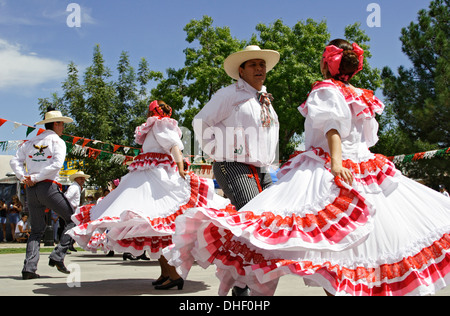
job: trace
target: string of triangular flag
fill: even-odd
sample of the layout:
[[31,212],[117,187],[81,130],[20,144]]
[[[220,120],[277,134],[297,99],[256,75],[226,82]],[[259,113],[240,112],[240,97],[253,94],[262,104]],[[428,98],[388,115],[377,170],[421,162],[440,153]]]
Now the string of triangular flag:
[[80,157],[84,157],[94,159],[104,160],[108,160],[112,163],[120,164],[124,164],[129,161],[133,161],[134,156],[129,156],[110,152],[85,146],[84,147],[80,145],[71,143],[66,141],[67,151],[75,155]]
[[0,141],[0,151],[6,152],[7,151],[15,151],[27,140],[15,140],[13,141]]
[[[27,127],[26,136],[27,138],[35,129],[36,131],[36,127],[26,125],[22,123],[17,122],[4,119],[0,118],[0,127],[6,123],[7,122],[12,122],[14,127],[13,128],[13,132],[22,126]],[[37,133],[37,135],[41,134],[44,130],[45,131],[44,129],[40,128]]]
[[442,149],[440,149],[412,154],[406,155],[401,155],[386,157],[390,160],[395,164],[415,161],[423,159],[430,159],[434,158],[443,157],[448,154],[450,154],[450,147]]
[[[141,149],[128,146],[118,145],[71,135],[64,135],[60,137],[67,143],[68,151],[76,155],[79,155],[95,159],[110,159],[111,162],[121,163],[125,163],[131,160],[141,152]],[[389,156],[387,158],[395,164],[414,161],[422,159],[431,159],[437,157],[443,157],[450,153],[450,147],[446,148],[406,155]],[[21,141],[0,141],[0,150],[3,151],[15,150],[27,140],[23,140]],[[0,127],[7,122],[12,122],[14,126],[13,131],[22,126],[27,127],[26,138],[37,128],[25,124],[0,118]],[[86,145],[92,142],[94,144],[103,144],[103,149],[92,148]],[[124,154],[120,154],[116,153],[120,147],[123,149]],[[38,135],[44,131],[41,127],[36,134]],[[205,169],[205,167],[202,163],[200,168]],[[76,144],[81,141],[81,145]],[[195,165],[190,168],[196,168]]]
[[[102,160],[108,159],[112,162],[117,163],[125,163],[131,160],[141,152],[142,149],[128,146],[113,144],[97,140],[93,140],[82,137],[63,134],[61,137],[66,143],[68,149],[67,151],[76,155],[96,159],[98,158]],[[26,140],[21,140],[19,141],[0,141],[0,150],[5,151],[10,151],[17,150]],[[13,132],[22,126],[27,127],[26,136],[27,137],[38,128],[17,122],[14,122],[6,119],[0,118],[0,127],[7,122],[13,122]],[[86,146],[90,143],[103,147],[100,149]],[[37,134],[38,135],[45,131],[45,129],[39,128]],[[122,147],[123,154],[117,151]],[[81,145],[76,144],[81,141]]]

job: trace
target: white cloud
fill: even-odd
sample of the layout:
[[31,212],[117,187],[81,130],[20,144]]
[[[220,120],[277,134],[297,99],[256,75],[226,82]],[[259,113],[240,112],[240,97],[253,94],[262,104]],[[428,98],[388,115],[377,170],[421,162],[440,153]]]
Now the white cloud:
[[64,78],[66,74],[67,65],[61,61],[53,59],[40,57],[35,53],[25,53],[21,51],[20,45],[8,43],[6,40],[0,39],[0,89],[33,87],[44,83]]

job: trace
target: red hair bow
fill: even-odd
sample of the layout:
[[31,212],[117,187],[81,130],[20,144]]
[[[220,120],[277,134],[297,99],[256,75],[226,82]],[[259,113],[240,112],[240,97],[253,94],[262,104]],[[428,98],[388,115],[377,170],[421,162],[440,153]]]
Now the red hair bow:
[[[339,74],[339,70],[344,50],[333,45],[330,45],[325,48],[325,50],[323,54],[324,62],[326,62],[328,66],[330,73],[333,77]],[[357,70],[351,76],[347,75],[343,75],[340,79],[344,79],[346,81],[350,80],[356,74],[363,69],[364,52],[358,44],[352,43],[353,51],[357,54],[359,61],[359,65]]]
[[171,117],[172,113],[172,108],[170,108],[170,113],[168,114],[164,113],[160,107],[157,100],[155,100],[151,102],[149,106],[149,111],[153,111],[157,113],[159,116],[164,117]]

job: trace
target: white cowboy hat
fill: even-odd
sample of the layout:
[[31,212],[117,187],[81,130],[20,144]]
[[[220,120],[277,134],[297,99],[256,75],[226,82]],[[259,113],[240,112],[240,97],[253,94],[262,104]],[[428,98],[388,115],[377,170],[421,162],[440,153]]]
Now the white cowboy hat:
[[260,59],[265,60],[266,64],[266,72],[269,72],[279,61],[280,55],[277,51],[271,50],[262,49],[256,45],[248,45],[244,50],[234,53],[227,57],[224,63],[224,68],[227,74],[233,79],[238,80],[239,78],[239,66],[246,61],[254,59]]
[[60,111],[50,111],[46,113],[45,114],[44,120],[39,122],[35,123],[35,125],[43,125],[49,123],[55,122],[59,122],[70,123],[74,120],[68,117],[64,117]]
[[89,179],[90,177],[91,176],[86,174],[82,171],[77,171],[77,172],[69,176],[69,180],[73,182],[76,178],[82,177],[86,179]]

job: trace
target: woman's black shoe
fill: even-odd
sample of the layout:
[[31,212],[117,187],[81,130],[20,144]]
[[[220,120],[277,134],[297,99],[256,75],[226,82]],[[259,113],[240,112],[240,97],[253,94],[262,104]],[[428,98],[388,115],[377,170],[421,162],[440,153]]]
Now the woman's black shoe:
[[182,290],[184,285],[184,280],[181,278],[175,280],[169,279],[171,281],[168,283],[155,286],[155,289],[160,290],[167,290],[172,288],[176,286],[178,287],[178,290]]
[[138,259],[147,261],[151,260],[148,256],[147,258],[145,251],[143,254],[137,257],[136,258]]
[[167,276],[168,277],[160,276],[158,279],[152,282],[152,285],[160,285],[167,281],[170,278]]
[[138,260],[137,258],[130,253],[124,253],[123,256],[123,260],[126,261],[127,259],[132,260]]

